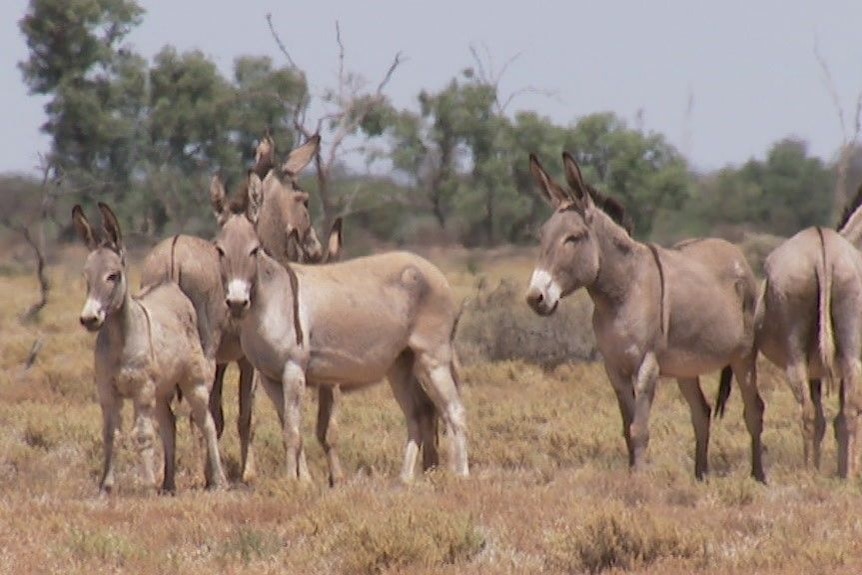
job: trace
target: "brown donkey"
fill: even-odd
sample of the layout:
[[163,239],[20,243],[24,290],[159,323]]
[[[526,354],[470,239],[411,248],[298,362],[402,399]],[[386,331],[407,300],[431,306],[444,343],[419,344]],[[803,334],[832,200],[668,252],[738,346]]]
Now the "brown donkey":
[[756,345],[766,357],[785,372],[790,387],[801,406],[802,432],[805,463],[819,468],[822,442],[826,427],[822,401],[821,378],[841,378],[839,412],[834,421],[835,435],[838,441],[838,475],[852,478],[858,471],[858,421],[862,403],[859,387],[862,368],[862,256],[853,243],[857,239],[862,197],[861,187],[855,202],[846,210],[837,231],[819,227],[805,229],[787,240],[770,254],[765,263],[765,278],[757,311],[756,328]]
[[[198,317],[198,331],[206,356],[216,360],[216,371],[210,399],[210,406],[220,438],[224,428],[222,393],[224,374],[229,363],[236,362],[239,368],[239,412],[237,424],[241,448],[240,473],[243,481],[249,481],[254,475],[253,455],[251,449],[254,370],[243,354],[239,342],[238,327],[229,320],[219,273],[218,257],[211,242],[194,236],[178,235],[160,242],[149,254],[143,264],[141,284],[144,288],[172,279],[193,303]],[[308,195],[270,178],[271,191],[264,199],[265,223],[258,229],[262,244],[280,255],[279,261],[285,261],[289,254],[299,258],[295,248],[288,249],[283,246],[295,244],[291,237],[300,238],[307,261],[319,259],[322,251],[307,210]],[[291,152],[280,168],[275,167],[273,141],[266,136],[258,146],[254,173],[265,179],[274,169],[282,171],[286,178],[294,178],[313,158],[319,145],[319,137],[315,137]],[[233,209],[242,211],[247,200],[246,196],[231,206],[220,178],[214,177],[211,183],[211,198],[215,214],[219,222]]]
[[526,296],[528,304],[541,316],[553,313],[562,298],[584,287],[594,303],[593,326],[607,373],[616,394],[621,413],[630,466],[636,470],[643,466],[649,438],[648,419],[658,377],[676,377],[682,395],[690,405],[696,441],[695,474],[700,479],[707,473],[710,410],[699,384],[699,375],[730,365],[742,388],[745,405],[745,419],[751,438],[751,473],[758,481],[764,481],[761,440],[763,404],[757,390],[753,345],[753,319],[756,291],[756,281],[742,253],[733,245],[718,239],[699,240],[672,250],[635,241],[620,224],[623,211],[619,204],[598,194],[584,182],[575,160],[566,153],[563,157],[571,192],[555,183],[532,154],[530,158],[531,171],[554,212],[541,229],[541,252]]
[[101,493],[110,492],[114,484],[114,436],[119,426],[123,398],[133,399],[135,416],[134,437],[143,459],[144,480],[149,485],[156,483],[153,467],[154,419],[157,423],[164,450],[164,474],[162,491],[175,492],[175,420],[170,404],[178,387],[188,400],[194,421],[201,430],[207,446],[205,474],[207,487],[219,487],[226,484],[219,456],[215,426],[208,408],[208,396],[215,364],[204,355],[196,329],[196,314],[191,303],[174,283],[156,285],[137,298],[129,296],[123,244],[119,226],[113,213],[106,204],[99,203],[106,240],[97,244],[90,225],[80,206],[75,206],[72,213],[75,226],[90,251],[84,269],[87,286],[87,299],[80,316],[80,323],[90,331],[99,331],[95,348],[95,379],[103,420],[104,467],[100,483]]
[[291,265],[283,267],[263,250],[255,229],[263,183],[252,173],[246,215],[228,214],[215,243],[219,254],[222,283],[232,317],[239,323],[242,349],[258,371],[265,391],[273,402],[282,422],[287,452],[288,476],[307,480],[308,474],[300,430],[301,404],[305,386],[328,387],[337,385],[346,391],[371,385],[387,378],[407,420],[408,438],[401,475],[404,481],[412,480],[420,450],[434,449],[432,436],[421,420],[429,400],[444,419],[453,440],[454,471],[460,475],[468,475],[466,420],[456,381],[452,336],[459,310],[445,276],[429,262],[413,254],[396,252],[320,266]]

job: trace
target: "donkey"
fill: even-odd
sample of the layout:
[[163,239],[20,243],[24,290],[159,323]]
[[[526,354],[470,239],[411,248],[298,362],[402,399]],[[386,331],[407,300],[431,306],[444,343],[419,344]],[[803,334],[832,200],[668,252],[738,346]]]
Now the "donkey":
[[594,303],[593,326],[608,376],[618,399],[630,464],[634,471],[643,468],[649,439],[648,421],[658,376],[676,377],[681,393],[690,406],[696,441],[695,476],[700,480],[708,473],[709,405],[700,388],[698,377],[703,373],[730,365],[742,388],[745,405],[745,421],[751,437],[751,473],[758,481],[765,482],[761,441],[763,406],[756,385],[753,319],[756,294],[756,280],[742,253],[733,245],[718,239],[703,239],[673,250],[635,241],[620,224],[623,211],[619,204],[601,196],[584,182],[576,161],[567,153],[562,154],[570,190],[563,189],[547,173],[533,154],[529,165],[544,197],[555,210],[541,230],[541,250],[525,299],[536,314],[549,315],[555,311],[560,300],[584,286]]
[[756,319],[756,345],[771,362],[785,371],[787,380],[801,408],[803,447],[805,465],[820,466],[822,441],[827,423],[823,412],[821,379],[826,378],[830,385],[834,378],[841,378],[838,413],[833,423],[838,444],[837,473],[842,477],[853,477],[858,472],[857,433],[862,400],[858,395],[862,367],[862,256],[852,242],[857,238],[862,191],[861,187],[857,198],[845,211],[837,231],[828,228],[812,227],[801,231],[783,243],[770,254],[765,263],[765,279],[758,303]]
[[207,447],[205,478],[207,487],[222,487],[227,484],[220,461],[215,425],[208,408],[208,396],[215,364],[204,355],[196,330],[196,314],[192,304],[174,283],[165,283],[153,287],[138,297],[129,296],[124,250],[119,224],[114,214],[106,204],[99,203],[106,240],[98,244],[81,207],[77,204],[72,211],[73,223],[90,252],[83,271],[87,284],[87,299],[80,316],[80,323],[91,332],[99,331],[95,348],[95,379],[103,420],[104,466],[99,489],[105,495],[112,490],[114,483],[114,436],[120,425],[122,398],[131,398],[134,404],[135,420],[134,434],[137,446],[142,455],[144,480],[148,486],[156,484],[153,466],[153,421],[157,420],[164,451],[164,473],[162,492],[175,492],[175,419],[170,404],[176,389],[180,389],[189,402],[193,419],[202,432]]
[[[240,347],[238,327],[231,322],[227,312],[220,280],[218,258],[211,242],[194,236],[178,235],[162,241],[152,250],[143,263],[141,285],[145,287],[158,284],[168,279],[175,281],[194,305],[198,320],[197,327],[205,355],[216,360],[215,378],[210,396],[210,406],[219,438],[225,429],[222,402],[223,377],[229,362],[236,362],[240,371],[238,428],[241,448],[241,479],[247,482],[254,477],[253,454],[250,447],[253,433],[251,423],[254,391],[252,366],[245,358]],[[321,258],[322,250],[308,213],[308,194],[271,183],[271,189],[264,199],[267,214],[258,230],[262,244],[285,259],[289,250],[280,246],[296,244],[288,236],[298,237],[309,261]],[[280,169],[285,173],[296,175],[312,160],[319,146],[319,137],[314,137],[290,153]],[[263,179],[274,169],[274,145],[270,137],[264,137],[258,147],[253,172]],[[210,193],[217,220],[230,211],[226,192],[220,177],[212,178]],[[243,195],[233,208],[240,211],[247,200]],[[290,251],[296,257],[296,251]]]
[[465,407],[461,403],[452,343],[453,331],[459,310],[444,274],[429,262],[411,253],[395,252],[321,266],[281,265],[263,250],[255,229],[264,193],[262,182],[252,173],[249,186],[249,200],[246,213],[228,216],[215,241],[227,306],[240,327],[241,348],[259,373],[265,391],[273,402],[283,424],[289,478],[309,479],[300,429],[301,401],[306,384],[319,387],[339,386],[346,391],[370,385],[387,378],[407,421],[408,439],[400,478],[407,483],[413,480],[419,451],[433,448],[429,427],[421,422],[428,402],[432,402],[450,431],[453,442],[453,468],[458,475],[468,475]]

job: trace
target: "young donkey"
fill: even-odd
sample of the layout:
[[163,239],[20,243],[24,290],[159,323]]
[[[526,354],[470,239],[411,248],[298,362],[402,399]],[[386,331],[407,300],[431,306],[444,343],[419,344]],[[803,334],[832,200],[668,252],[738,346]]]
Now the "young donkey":
[[[179,235],[161,241],[143,262],[141,283],[144,288],[169,280],[175,281],[194,305],[198,320],[198,330],[205,355],[216,360],[216,370],[210,398],[210,406],[219,438],[225,428],[222,401],[223,378],[229,362],[236,362],[239,368],[239,412],[237,425],[240,438],[242,480],[249,481],[254,474],[253,454],[251,450],[253,394],[253,368],[244,355],[239,343],[239,328],[229,318],[220,279],[218,257],[210,241],[193,236]],[[280,185],[270,174],[276,169],[290,176],[297,174],[312,160],[319,146],[319,137],[315,137],[291,152],[281,166],[276,167],[274,159],[274,145],[270,137],[264,137],[258,147],[253,172],[267,182],[268,189],[263,200],[262,213],[257,229],[264,247],[281,262],[300,258],[300,252],[307,261],[316,261],[321,257],[322,249],[310,220],[307,194]],[[211,196],[217,218],[221,221],[230,211],[225,190],[220,178],[214,177],[211,184]],[[298,245],[287,237],[299,237]],[[234,208],[239,209],[242,200]]]
[[110,492],[114,484],[114,437],[119,425],[123,398],[133,399],[135,415],[135,440],[143,459],[144,480],[149,486],[155,483],[153,464],[154,431],[153,420],[157,420],[164,451],[164,467],[163,492],[175,491],[175,420],[170,404],[178,386],[189,402],[195,422],[202,431],[207,447],[205,474],[207,487],[220,487],[226,483],[219,456],[215,426],[208,408],[208,398],[214,364],[204,356],[196,330],[196,314],[191,303],[174,283],[166,283],[154,287],[137,298],[129,296],[123,244],[119,224],[107,204],[99,203],[106,240],[96,243],[92,229],[80,206],[75,206],[72,213],[75,226],[90,251],[84,269],[87,286],[87,298],[80,316],[80,323],[90,331],[99,331],[95,348],[95,378],[103,419],[104,465],[100,488],[103,493]]
[[649,438],[648,419],[658,377],[676,377],[681,393],[689,404],[696,438],[695,475],[700,479],[707,473],[710,409],[698,383],[700,374],[730,365],[742,388],[746,422],[751,438],[753,477],[765,482],[761,453],[761,438],[763,405],[756,388],[755,355],[753,348],[753,319],[756,291],[755,279],[742,253],[733,245],[718,239],[695,240],[670,250],[637,242],[608,214],[620,217],[623,208],[613,202],[607,212],[596,205],[597,193],[584,182],[576,161],[565,152],[563,157],[571,193],[555,183],[532,154],[529,165],[544,197],[556,210],[541,229],[541,251],[526,297],[530,306],[540,315],[553,314],[560,299],[585,286],[594,304],[593,326],[608,376],[616,394],[621,413],[630,466],[637,470],[643,466]]
[[290,265],[285,268],[264,252],[255,230],[263,183],[252,173],[246,214],[228,214],[215,243],[220,259],[221,277],[230,313],[239,323],[242,349],[260,375],[261,382],[280,415],[287,451],[288,476],[308,479],[300,430],[301,401],[306,384],[321,387],[338,386],[346,391],[376,383],[387,377],[407,420],[408,438],[401,475],[403,481],[412,480],[420,449],[430,449],[432,440],[421,420],[429,397],[453,435],[454,472],[464,476],[468,474],[465,413],[456,383],[452,337],[459,309],[447,280],[437,268],[418,256],[400,251],[321,266]]
[[802,409],[802,431],[805,463],[819,468],[822,442],[826,426],[821,397],[821,378],[840,377],[839,412],[834,421],[835,435],[838,441],[838,475],[851,478],[858,470],[858,420],[862,404],[859,387],[862,374],[862,256],[855,246],[862,231],[862,187],[855,200],[847,209],[837,231],[819,227],[805,229],[784,242],[769,255],[765,263],[765,280],[757,308],[756,331],[757,346],[769,360],[785,371],[788,382]]

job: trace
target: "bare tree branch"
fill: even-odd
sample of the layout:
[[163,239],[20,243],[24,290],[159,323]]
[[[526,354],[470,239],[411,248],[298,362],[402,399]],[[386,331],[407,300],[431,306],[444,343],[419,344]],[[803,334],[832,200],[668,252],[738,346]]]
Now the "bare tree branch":
[[858,93],[853,121],[852,132],[848,130],[846,122],[844,109],[833,77],[828,63],[820,50],[818,40],[815,35],[814,48],[814,55],[820,67],[824,86],[833,102],[842,132],[842,141],[836,170],[837,174],[833,202],[835,211],[840,211],[841,207],[847,202],[846,182],[853,154],[860,136],[860,123],[862,112],[862,92]]
[[287,60],[290,66],[296,70],[300,70],[290,55],[285,45],[276,31],[273,24],[271,13],[266,13],[266,20],[271,34],[278,47]]
[[399,65],[405,61],[401,51],[396,53],[396,54],[386,73],[383,78],[378,85],[375,93],[378,95],[381,95],[383,90],[388,83],[391,79],[393,74]]

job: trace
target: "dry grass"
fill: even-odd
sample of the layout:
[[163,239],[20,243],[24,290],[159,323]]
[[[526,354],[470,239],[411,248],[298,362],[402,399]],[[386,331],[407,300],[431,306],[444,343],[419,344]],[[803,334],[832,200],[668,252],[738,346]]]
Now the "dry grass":
[[[771,485],[764,487],[748,479],[748,445],[738,393],[732,397],[727,417],[713,426],[710,481],[700,484],[693,480],[693,440],[687,407],[672,382],[662,382],[653,412],[649,470],[634,477],[627,470],[616,403],[600,364],[563,364],[549,371],[521,361],[478,361],[465,369],[464,396],[470,423],[472,477],[460,481],[439,470],[404,488],[396,481],[405,431],[400,413],[385,386],[344,397],[340,443],[349,481],[335,490],[324,487],[325,460],[311,433],[314,394],[309,394],[304,429],[315,483],[304,488],[284,481],[282,449],[273,409],[264,398],[258,402],[256,444],[259,478],[254,485],[214,494],[202,490],[202,458],[185,418],[179,423],[178,496],[153,496],[137,484],[132,442],[121,438],[117,495],[105,501],[95,497],[101,455],[100,418],[91,381],[93,339],[76,324],[83,296],[77,268],[84,256],[72,251],[69,266],[51,269],[57,290],[39,325],[21,327],[15,316],[32,301],[33,278],[11,274],[0,277],[2,341],[0,367],[0,573],[172,572],[277,573],[660,573],[858,573],[862,568],[862,503],[859,483],[834,480],[834,442],[827,435],[824,472],[804,471],[796,405],[777,372],[764,365],[761,381],[767,407],[765,440]],[[445,267],[462,294],[474,293],[475,278],[485,275],[493,285],[507,275],[521,287],[529,273],[529,260],[515,253],[491,257],[448,257]],[[221,446],[229,467],[236,470],[238,439],[231,423]],[[226,390],[228,418],[235,419],[236,374],[230,370]],[[35,365],[25,372],[20,365],[38,336],[44,345]],[[706,378],[707,394],[715,393],[715,376]]]

